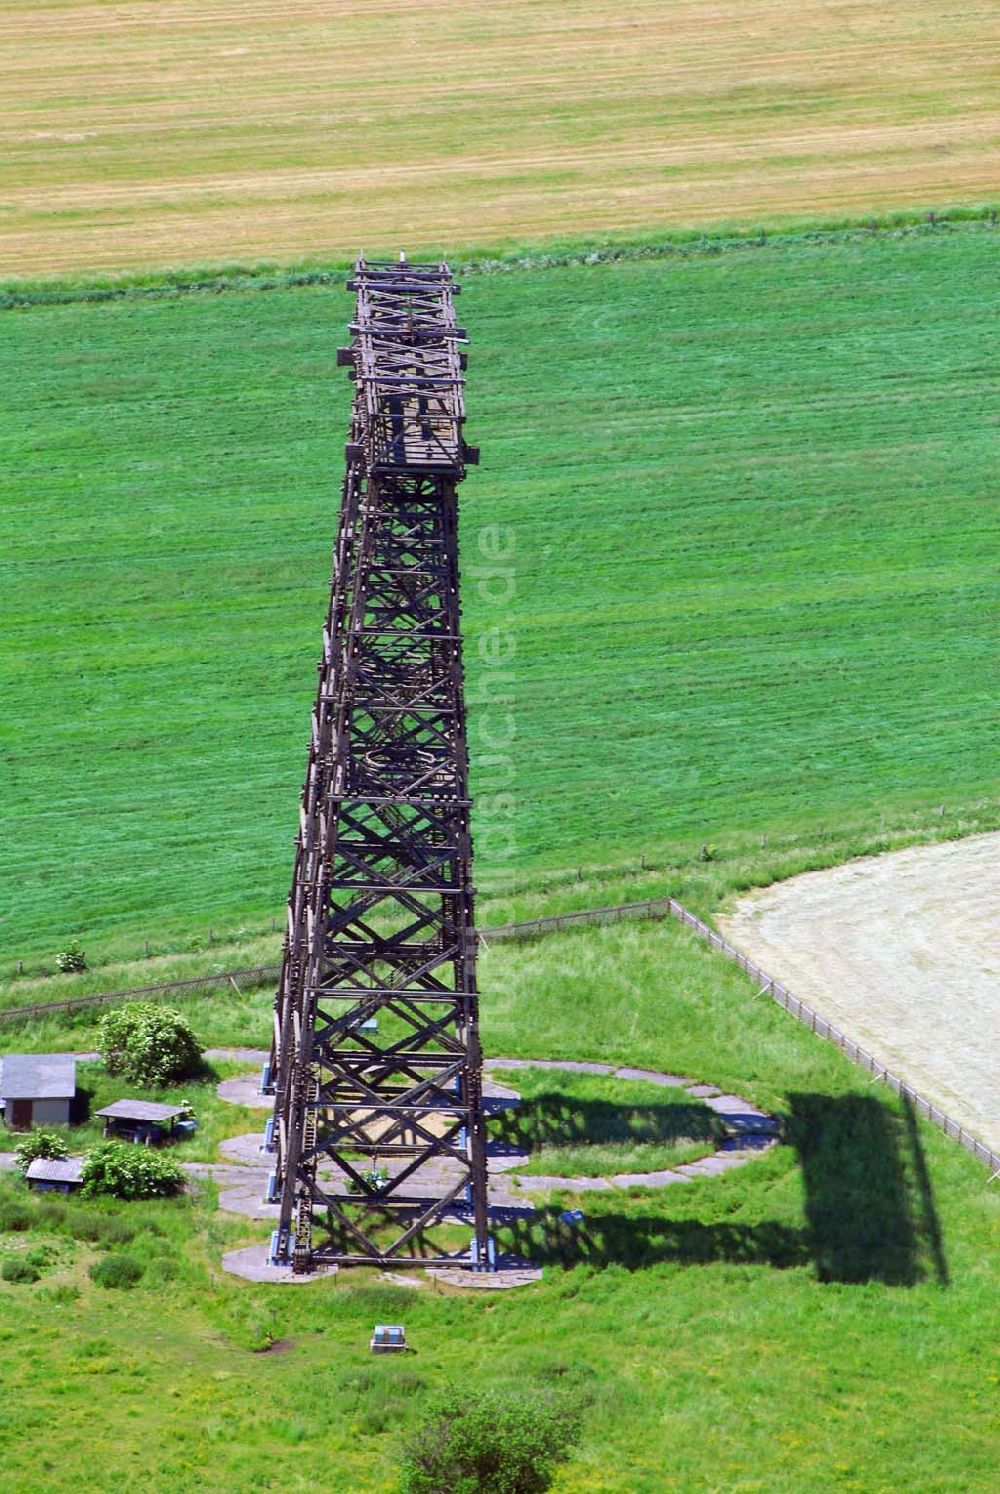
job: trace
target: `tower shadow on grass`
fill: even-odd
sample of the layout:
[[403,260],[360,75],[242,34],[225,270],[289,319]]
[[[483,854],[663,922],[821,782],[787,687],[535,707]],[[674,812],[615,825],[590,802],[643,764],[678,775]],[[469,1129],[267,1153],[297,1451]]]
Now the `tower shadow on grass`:
[[673,1220],[652,1214],[601,1211],[586,1215],[581,1223],[566,1223],[555,1206],[544,1206],[532,1217],[507,1220],[500,1231],[503,1248],[542,1264],[568,1269],[581,1263],[599,1267],[616,1264],[635,1271],[666,1262],[695,1265],[724,1261],[744,1265],[767,1265],[781,1269],[808,1263],[809,1255],[801,1232],[772,1221],[754,1225],[707,1223],[691,1220]]
[[509,1218],[500,1229],[503,1247],[540,1263],[566,1268],[585,1263],[597,1267],[614,1263],[631,1270],[666,1262],[695,1265],[721,1261],[785,1269],[812,1263],[821,1282],[855,1284],[877,1280],[892,1286],[909,1286],[932,1275],[942,1285],[948,1284],[948,1269],[926,1161],[912,1108],[900,1112],[876,1096],[793,1094],[785,1124],[785,1136],[796,1152],[803,1178],[805,1224],[800,1229],[777,1221],[708,1223],[659,1216],[645,1208],[612,1210],[594,1200],[580,1221],[566,1221],[554,1205],[539,1209],[532,1218]]
[[786,1134],[797,1153],[804,1183],[805,1237],[821,1281],[855,1283],[878,1279],[894,1285],[911,1285],[919,1279],[919,1250],[912,1181],[904,1164],[902,1124],[898,1115],[876,1096],[851,1094],[837,1097],[813,1094],[791,1094]]
[[562,1147],[586,1144],[636,1144],[669,1145],[684,1141],[720,1141],[728,1134],[723,1120],[707,1106],[688,1102],[657,1104],[623,1105],[601,1100],[583,1100],[555,1092],[547,1092],[495,1111],[490,1117],[489,1130],[495,1150],[534,1150],[543,1147]]

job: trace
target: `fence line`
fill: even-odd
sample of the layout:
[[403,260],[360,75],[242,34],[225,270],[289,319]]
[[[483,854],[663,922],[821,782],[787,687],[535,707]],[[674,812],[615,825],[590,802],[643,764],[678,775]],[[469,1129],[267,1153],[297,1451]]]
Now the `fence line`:
[[[598,909],[553,915],[481,929],[480,938],[484,944],[500,940],[527,940],[581,925],[606,924],[632,920],[671,917],[689,928],[719,953],[733,962],[759,985],[759,994],[766,994],[819,1036],[833,1043],[849,1058],[913,1106],[914,1110],[986,1165],[994,1175],[1000,1174],[1000,1155],[887,1068],[882,1062],[821,1016],[674,898],[663,897]],[[0,1023],[28,1020],[61,1012],[71,1012],[130,999],[181,994],[229,983],[239,991],[258,987],[278,978],[281,964],[269,963],[200,976],[0,1011]]]
[[874,1056],[796,997],[783,985],[674,899],[669,899],[671,916],[690,928],[721,954],[735,963],[760,986],[759,994],[769,994],[776,1003],[810,1028],[814,1033],[833,1043],[853,1061],[914,1107],[915,1111],[940,1129],[988,1167],[993,1175],[1000,1174],[1000,1155],[891,1071]]
[[[52,1014],[72,1012],[126,1000],[180,995],[234,983],[238,990],[256,988],[278,979],[281,968],[280,961],[129,988],[0,1010],[0,1023],[34,1019]],[[528,939],[583,923],[607,923],[629,918],[668,916],[670,899],[659,898],[607,908],[557,915],[481,929],[478,936],[483,943],[506,939]]]

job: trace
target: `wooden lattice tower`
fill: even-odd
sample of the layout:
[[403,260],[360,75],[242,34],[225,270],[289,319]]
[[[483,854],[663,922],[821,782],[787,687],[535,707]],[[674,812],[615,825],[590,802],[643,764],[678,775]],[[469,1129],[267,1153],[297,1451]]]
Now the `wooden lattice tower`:
[[348,286],[358,294],[351,345],[337,354],[356,382],[330,602],[313,719],[267,1084],[276,1096],[266,1142],[277,1155],[269,1195],[281,1208],[271,1259],[302,1272],[326,1264],[452,1263],[457,1252],[480,1270],[491,1264],[477,996],[457,550],[457,485],[478,453],[463,442],[463,330],[454,323],[455,285],[447,266],[371,263],[361,259]]

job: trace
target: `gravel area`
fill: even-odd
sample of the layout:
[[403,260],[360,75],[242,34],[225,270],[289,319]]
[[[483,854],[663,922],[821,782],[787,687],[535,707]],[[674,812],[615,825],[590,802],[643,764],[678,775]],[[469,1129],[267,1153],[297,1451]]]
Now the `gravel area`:
[[717,921],[728,939],[797,995],[997,1151],[1000,1146],[1000,832],[862,859],[831,870],[804,874],[741,898],[730,915]]

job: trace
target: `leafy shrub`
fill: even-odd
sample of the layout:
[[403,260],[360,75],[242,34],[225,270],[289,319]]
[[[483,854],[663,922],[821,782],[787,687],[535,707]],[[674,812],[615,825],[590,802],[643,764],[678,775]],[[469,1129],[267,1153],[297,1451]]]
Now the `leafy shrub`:
[[39,1158],[63,1159],[69,1155],[69,1148],[64,1138],[56,1132],[43,1130],[33,1130],[18,1145],[15,1152],[17,1170],[25,1177],[30,1164]]
[[66,1227],[70,1235],[75,1239],[86,1242],[97,1242],[101,1237],[107,1223],[102,1217],[79,1210],[75,1210],[68,1215]]
[[122,1219],[113,1217],[101,1220],[101,1226],[97,1238],[102,1247],[109,1248],[113,1246],[128,1244],[134,1239],[136,1231],[130,1223]]
[[60,973],[72,973],[85,971],[87,967],[84,951],[78,940],[74,939],[56,956],[56,965]]
[[400,1467],[402,1494],[541,1494],[550,1487],[554,1471],[578,1436],[578,1417],[566,1402],[549,1394],[490,1390],[479,1392],[456,1386],[432,1403],[428,1419],[404,1449]]
[[53,1253],[50,1247],[39,1245],[27,1251],[24,1258],[27,1264],[40,1271],[44,1270],[51,1264]]
[[137,1259],[126,1254],[111,1254],[91,1265],[89,1272],[91,1279],[97,1284],[108,1289],[131,1290],[143,1276],[143,1266]]
[[22,1232],[31,1228],[35,1221],[35,1215],[30,1205],[14,1200],[5,1200],[0,1206],[0,1232]]
[[[83,1191],[87,1195],[106,1194],[127,1200],[169,1196],[177,1192],[183,1183],[184,1175],[178,1164],[167,1155],[126,1142],[106,1142],[93,1147],[86,1155],[82,1169]],[[105,1224],[103,1232],[106,1238],[109,1229]]]
[[150,1003],[129,1002],[108,1012],[100,1020],[98,1042],[103,1061],[109,1073],[122,1076],[130,1082],[141,1086],[156,1087],[190,1076],[198,1071],[203,1051],[186,1019],[179,1012]]
[[39,1296],[54,1305],[69,1305],[79,1300],[80,1294],[79,1288],[71,1283],[59,1283],[54,1286],[40,1289]]
[[179,1272],[178,1264],[174,1258],[167,1256],[162,1256],[153,1259],[146,1269],[146,1279],[149,1285],[160,1285],[177,1279]]
[[52,1230],[60,1229],[65,1223],[67,1219],[67,1211],[64,1205],[50,1199],[44,1199],[37,1205],[37,1221],[39,1225]]
[[8,1257],[3,1262],[0,1272],[0,1276],[7,1282],[18,1284],[28,1284],[36,1282],[39,1278],[39,1270],[23,1257]]

